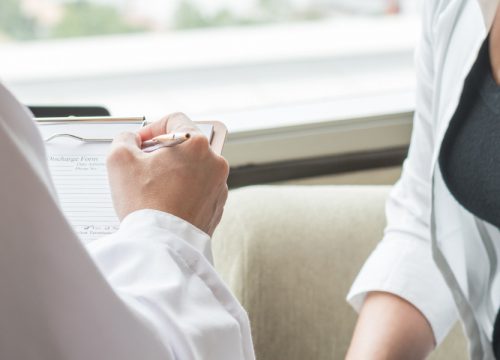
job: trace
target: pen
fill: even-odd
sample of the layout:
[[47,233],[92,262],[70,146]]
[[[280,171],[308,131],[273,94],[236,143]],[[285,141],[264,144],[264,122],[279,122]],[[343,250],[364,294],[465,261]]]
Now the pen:
[[151,152],[158,149],[162,147],[171,147],[183,143],[191,137],[190,133],[182,132],[178,132],[174,133],[170,133],[157,136],[149,140],[144,141],[141,146],[142,150],[146,152]]

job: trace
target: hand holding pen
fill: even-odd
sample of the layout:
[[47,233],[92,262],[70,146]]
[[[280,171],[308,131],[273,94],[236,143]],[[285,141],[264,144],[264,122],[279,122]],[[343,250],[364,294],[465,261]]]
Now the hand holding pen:
[[[117,136],[111,145],[107,161],[108,175],[114,205],[119,218],[122,219],[136,211],[144,209],[152,209],[164,212],[185,220],[211,236],[221,218],[228,191],[226,182],[229,170],[227,161],[211,149],[209,140],[190,119],[183,114],[173,114],[140,129],[138,133],[126,132]],[[158,146],[171,146],[186,143],[172,151],[148,151]]]

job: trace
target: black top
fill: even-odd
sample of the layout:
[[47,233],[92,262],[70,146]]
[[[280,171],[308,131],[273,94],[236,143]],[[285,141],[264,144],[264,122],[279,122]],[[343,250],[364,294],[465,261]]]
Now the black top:
[[[439,165],[445,182],[450,192],[461,205],[477,217],[500,228],[500,87],[496,83],[493,77],[489,51],[489,38],[484,42],[476,61],[464,84],[464,89],[458,106],[443,140],[439,158]],[[496,358],[500,360],[500,312],[495,322],[493,337],[493,347]]]

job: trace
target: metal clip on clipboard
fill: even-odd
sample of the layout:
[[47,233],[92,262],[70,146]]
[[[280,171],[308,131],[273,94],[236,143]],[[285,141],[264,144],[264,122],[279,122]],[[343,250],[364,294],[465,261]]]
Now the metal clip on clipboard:
[[[139,128],[148,124],[144,116],[138,117],[114,117],[110,116],[96,117],[80,117],[70,116],[68,117],[57,117],[37,118],[33,119],[42,127],[45,125],[80,125],[84,124],[95,125],[123,125],[124,127],[119,131],[135,131]],[[223,123],[216,121],[196,121],[195,124],[199,129],[208,139],[212,148],[217,154],[221,154],[227,132],[227,129]],[[60,126],[58,132],[51,132],[44,128],[42,132],[45,143],[49,143],[56,139],[65,138],[75,140],[82,143],[103,143],[112,142],[113,138],[118,133],[115,131],[105,137],[83,136],[72,131],[60,131]],[[137,126],[136,128],[131,128],[132,125]]]
[[[131,124],[136,124],[142,127],[146,124],[145,117],[113,117],[109,116],[101,117],[75,117],[72,116],[68,117],[57,117],[35,118],[35,121],[40,125],[62,125],[89,124]],[[85,143],[96,143],[111,142],[113,138],[104,138],[84,137],[68,132],[58,132],[43,138],[46,143],[58,138],[70,138]]]

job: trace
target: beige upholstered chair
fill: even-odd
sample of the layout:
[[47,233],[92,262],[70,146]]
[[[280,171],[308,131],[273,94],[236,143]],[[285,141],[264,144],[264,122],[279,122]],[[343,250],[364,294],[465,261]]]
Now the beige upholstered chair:
[[[357,315],[346,302],[345,297],[352,282],[364,261],[381,238],[385,222],[384,203],[390,187],[379,186],[258,186],[231,191],[223,220],[214,237],[213,246],[216,266],[249,313],[257,356],[257,360],[322,360],[343,359],[348,346]],[[458,325],[432,357],[436,359],[466,359],[466,343]]]

